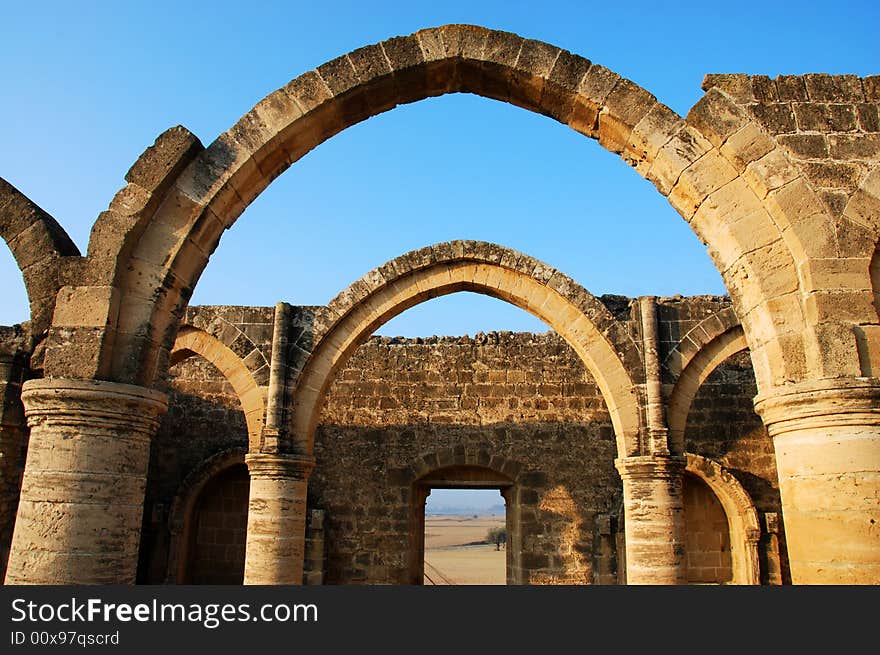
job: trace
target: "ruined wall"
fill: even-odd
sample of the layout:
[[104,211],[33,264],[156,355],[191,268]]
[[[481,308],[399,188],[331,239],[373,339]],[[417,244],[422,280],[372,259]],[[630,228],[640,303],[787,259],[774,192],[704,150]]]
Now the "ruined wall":
[[591,583],[593,578],[593,541],[597,516],[615,510],[621,484],[613,465],[616,449],[610,419],[599,391],[572,350],[556,335],[492,333],[471,338],[435,338],[416,341],[376,337],[360,348],[330,390],[316,441],[317,466],[310,481],[310,496],[326,510],[327,583],[406,582],[409,552],[411,487],[425,458],[436,468],[450,464],[436,454],[475,450],[490,466],[493,458],[521,465],[514,477],[519,493],[523,582]]
[[[412,559],[412,493],[419,474],[470,459],[500,469],[515,480],[522,541],[521,581],[536,583],[611,583],[617,579],[618,554],[614,547],[621,486],[612,462],[617,454],[610,420],[599,390],[571,348],[553,332],[542,335],[501,332],[472,337],[372,338],[354,354],[330,389],[315,442],[317,465],[309,484],[309,506],[324,510],[325,550],[324,579],[325,583],[406,583]],[[142,554],[142,581],[164,580],[168,555],[167,512],[184,480],[216,452],[248,446],[245,420],[233,389],[214,366],[197,356],[173,366],[169,375],[170,409],[154,442]],[[772,445],[752,407],[755,384],[747,354],[732,357],[710,376],[693,402],[686,430],[687,450],[720,461],[744,485],[760,512],[780,512]],[[661,361],[690,328],[730,305],[726,298],[675,298],[660,302]],[[637,339],[639,329],[628,299],[608,296],[602,300]],[[203,540],[212,557],[237,550],[234,534],[213,532]],[[192,307],[193,318],[216,329],[216,307],[211,320]],[[709,513],[697,508],[690,519]]]
[[749,112],[787,151],[820,195],[833,216],[842,215],[849,199],[860,186],[880,156],[880,76],[859,77],[852,75],[809,74],[801,76],[779,76],[774,79],[764,76],[737,75],[707,75],[703,85],[704,89],[718,88],[726,93]]

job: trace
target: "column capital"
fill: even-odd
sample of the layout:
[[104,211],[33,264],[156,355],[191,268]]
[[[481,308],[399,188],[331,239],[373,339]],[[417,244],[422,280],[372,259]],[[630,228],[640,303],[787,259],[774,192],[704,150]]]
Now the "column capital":
[[686,458],[681,456],[659,456],[646,455],[614,459],[614,463],[621,477],[629,480],[644,479],[671,478],[681,476],[686,466]]
[[158,427],[160,419],[167,409],[167,395],[156,390],[134,385],[98,380],[87,380],[56,378],[31,379],[24,383],[21,396],[29,428],[38,424],[108,426],[125,425],[129,431],[152,435]]
[[253,453],[245,455],[245,462],[248,467],[249,473],[252,478],[274,479],[286,479],[307,480],[315,465],[315,458],[309,455],[299,454],[283,454]]
[[858,378],[828,379],[804,382],[789,386],[772,388],[768,393],[757,395],[754,401],[756,411],[761,417],[771,437],[793,431],[829,427],[880,425],[880,379],[860,377]]

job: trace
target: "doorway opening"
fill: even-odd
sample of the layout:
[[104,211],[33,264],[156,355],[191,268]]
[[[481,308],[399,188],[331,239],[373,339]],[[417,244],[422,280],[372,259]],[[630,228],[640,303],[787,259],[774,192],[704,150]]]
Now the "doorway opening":
[[492,585],[515,584],[519,534],[515,499],[516,489],[512,480],[490,469],[476,466],[454,466],[438,470],[419,479],[413,486],[413,509],[411,579],[412,584],[437,585]]

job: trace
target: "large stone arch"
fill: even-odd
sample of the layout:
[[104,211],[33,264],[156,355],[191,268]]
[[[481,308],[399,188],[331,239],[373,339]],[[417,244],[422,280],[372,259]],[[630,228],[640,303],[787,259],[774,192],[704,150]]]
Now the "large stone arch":
[[[746,112],[717,89],[684,120],[639,86],[601,66],[556,47],[507,33],[466,25],[448,25],[361,48],[306,73],[265,98],[202,152],[189,137],[169,138],[180,159],[163,163],[161,185],[151,180],[133,191],[138,209],[125,221],[129,228],[121,239],[97,223],[89,254],[124,252],[125,265],[114,267],[112,284],[121,291],[119,321],[111,322],[116,334],[102,346],[103,368],[111,379],[150,386],[162,367],[182,309],[223,232],[274,178],[313,147],[349,126],[400,104],[450,92],[468,92],[508,102],[549,116],[598,141],[605,148],[622,156],[665,195],[706,244],[731,293],[750,339],[760,389],[804,378],[807,373],[798,263],[805,239],[797,219],[799,210],[782,201],[776,191],[802,178],[790,173],[788,157]],[[157,145],[146,158],[156,158]]]
[[761,531],[757,511],[749,495],[733,475],[716,462],[698,455],[687,453],[686,471],[702,480],[718,498],[727,516],[730,531],[733,584],[750,585],[760,585],[760,569],[758,553],[758,543]]
[[616,433],[619,457],[625,457],[641,453],[639,440],[641,420],[636,383],[629,372],[640,370],[640,355],[624,328],[596,298],[562,273],[530,257],[494,244],[469,241],[458,241],[439,244],[406,254],[368,273],[337,296],[328,306],[326,324],[316,326],[311,347],[304,343],[299,346],[311,350],[295,377],[290,405],[293,409],[291,436],[294,450],[310,454],[325,394],[336,373],[359,345],[384,323],[403,311],[431,298],[459,291],[471,291],[485,294],[511,303],[543,320],[568,342],[584,362],[603,394]]
[[227,346],[219,340],[206,332],[191,326],[183,326],[180,330],[171,352],[170,364],[173,365],[193,355],[199,355],[211,363],[223,374],[235,391],[244,413],[248,432],[248,442],[251,449],[256,452],[260,447],[262,431],[265,418],[265,390],[258,386],[251,372],[242,360]]
[[713,337],[688,361],[678,377],[668,399],[667,414],[670,448],[674,453],[685,453],[685,427],[692,402],[703,383],[719,365],[732,355],[748,348],[744,333],[741,326],[736,325]]
[[0,237],[6,242],[22,274],[30,305],[31,333],[36,341],[41,338],[50,325],[56,295],[61,285],[58,272],[62,257],[80,257],[79,250],[58,222],[4,179],[0,177]]

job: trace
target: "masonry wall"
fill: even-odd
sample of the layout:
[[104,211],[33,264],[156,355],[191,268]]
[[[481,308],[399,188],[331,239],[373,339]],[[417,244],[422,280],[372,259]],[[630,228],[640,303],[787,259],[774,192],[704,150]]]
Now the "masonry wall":
[[[356,352],[331,387],[316,438],[317,466],[309,482],[309,506],[325,511],[325,583],[406,583],[412,556],[412,492],[420,471],[452,464],[456,456],[473,453],[488,467],[513,464],[522,534],[522,581],[534,583],[614,583],[620,555],[615,551],[621,484],[612,463],[617,451],[609,416],[597,387],[569,346],[553,332],[541,335],[500,332],[472,337],[435,337],[420,339],[374,337]],[[169,376],[170,408],[154,444],[147,504],[142,573],[143,581],[164,580],[168,554],[167,511],[184,480],[216,452],[248,446],[244,418],[232,389],[215,368],[199,357],[192,357],[173,367]],[[752,407],[755,384],[747,354],[731,357],[709,377],[694,401],[686,428],[687,450],[714,459],[729,469],[751,495],[760,512],[780,512],[772,444]],[[668,298],[661,301],[661,360],[688,329],[729,305],[724,297]],[[639,331],[627,298],[611,297],[602,299],[637,339]]]
[[[613,465],[616,449],[611,422],[600,393],[572,350],[556,335],[493,333],[470,339],[430,339],[419,342],[384,338],[373,339],[356,353],[329,392],[316,442],[317,465],[310,482],[311,495],[328,512],[325,524],[328,552],[325,577],[328,583],[374,582],[405,583],[409,564],[411,487],[421,462],[445,453],[475,449],[491,464],[493,458],[520,465],[515,477],[520,503],[523,582],[592,583],[596,517],[616,511],[621,483]],[[440,456],[434,467],[446,464]]]

